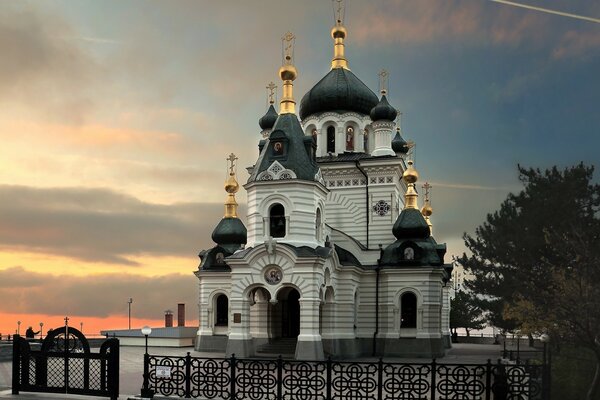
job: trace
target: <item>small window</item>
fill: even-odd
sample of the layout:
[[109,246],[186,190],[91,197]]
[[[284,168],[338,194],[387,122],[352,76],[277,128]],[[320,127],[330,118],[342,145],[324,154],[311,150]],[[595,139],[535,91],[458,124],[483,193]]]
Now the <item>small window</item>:
[[215,326],[228,326],[228,299],[226,295],[220,294],[216,300],[216,315]]
[[335,127],[330,125],[327,129],[327,152],[330,153],[335,153]]
[[319,240],[321,239],[321,229],[322,221],[321,212],[319,208],[318,208],[316,212],[315,231],[316,239]]
[[404,259],[407,260],[414,260],[414,255],[415,253],[413,248],[412,247],[408,247],[404,249]]
[[411,292],[406,292],[401,297],[401,328],[416,328],[417,324],[417,299],[415,294]]
[[269,218],[270,222],[270,236],[274,238],[285,237],[286,233],[286,223],[285,212],[284,208],[281,204],[277,203],[270,208]]

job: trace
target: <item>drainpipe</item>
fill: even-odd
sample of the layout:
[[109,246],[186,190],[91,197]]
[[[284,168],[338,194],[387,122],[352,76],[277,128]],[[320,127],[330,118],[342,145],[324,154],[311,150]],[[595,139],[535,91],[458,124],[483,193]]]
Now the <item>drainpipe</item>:
[[369,249],[369,211],[370,213],[369,204],[369,184],[368,177],[366,173],[360,165],[360,164],[359,160],[356,160],[355,163],[357,169],[362,173],[365,178],[366,195],[365,199],[366,215],[366,248]]
[[382,244],[379,244],[380,257],[377,261],[376,272],[376,297],[375,302],[376,306],[375,313],[375,330],[373,336],[373,342],[372,346],[373,350],[372,356],[376,356],[377,347],[376,342],[378,333],[379,323],[379,287],[380,279],[381,261],[383,253]]

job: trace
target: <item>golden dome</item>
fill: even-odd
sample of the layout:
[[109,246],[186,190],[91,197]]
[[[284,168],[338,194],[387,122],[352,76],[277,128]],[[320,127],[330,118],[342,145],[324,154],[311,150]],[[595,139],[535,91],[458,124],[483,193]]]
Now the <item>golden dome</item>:
[[407,162],[408,168],[404,171],[403,176],[404,181],[408,184],[412,184],[416,183],[419,177],[419,175],[415,168],[414,170],[412,159]]
[[[291,81],[295,80],[297,76],[297,71],[294,65],[288,64],[284,64],[279,70],[279,74],[281,79],[284,81],[288,80]],[[291,58],[290,56],[286,56],[286,61],[290,62]]]
[[430,204],[429,203],[425,203],[421,210],[422,215],[426,217],[430,217],[432,215],[433,211],[433,210]]
[[232,173],[226,181],[224,187],[226,192],[231,193],[236,193],[239,189],[239,185],[235,178],[235,177]]
[[331,33],[332,38],[335,39],[339,38],[344,39],[346,38],[347,32],[344,26],[339,23],[339,20],[337,24],[332,28]]

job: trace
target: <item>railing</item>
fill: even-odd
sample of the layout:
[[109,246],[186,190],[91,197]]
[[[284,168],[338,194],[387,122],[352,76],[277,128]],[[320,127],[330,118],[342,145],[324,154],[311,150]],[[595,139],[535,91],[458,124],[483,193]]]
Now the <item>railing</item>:
[[544,386],[545,365],[515,365],[493,364],[490,360],[483,364],[449,364],[435,362],[416,364],[385,362],[381,359],[374,362],[353,362],[328,360],[322,361],[307,361],[275,359],[239,359],[234,356],[227,358],[203,358],[191,357],[189,352],[185,357],[146,355],[149,386],[157,395],[187,398],[254,400],[396,400],[492,399],[531,400],[544,399],[541,393],[547,393]]

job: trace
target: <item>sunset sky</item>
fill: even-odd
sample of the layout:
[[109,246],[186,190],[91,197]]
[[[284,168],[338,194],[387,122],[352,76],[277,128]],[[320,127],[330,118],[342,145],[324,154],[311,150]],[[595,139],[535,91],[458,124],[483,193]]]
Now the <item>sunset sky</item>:
[[[57,327],[68,314],[76,327],[83,321],[85,333],[127,326],[127,298],[133,297],[133,327],[161,323],[164,311],[186,302],[189,324],[197,324],[197,253],[211,245],[210,233],[223,215],[226,156],[233,151],[239,158],[239,181],[247,180],[246,167],[255,163],[260,132],[257,121],[266,112],[266,83],[278,80],[277,72],[281,62],[281,38],[288,29],[296,35],[295,65],[300,73],[294,87],[297,102],[329,69],[333,48],[329,32],[334,21],[330,0],[290,1],[176,1],[68,0],[0,1],[0,333],[14,333],[21,319],[21,333],[28,325]],[[600,24],[521,9],[484,0],[350,0],[346,13],[347,41],[346,52],[352,71],[376,92],[380,68],[389,70],[389,102],[402,111],[403,137],[417,143],[415,164],[422,178],[432,183],[434,237],[449,246],[449,257],[463,252],[462,232],[472,232],[509,192],[519,190],[516,164],[536,167],[567,166],[581,161],[598,166],[600,157]],[[600,18],[600,2],[585,0],[527,0],[527,3]],[[237,195],[244,215],[245,192]]]

